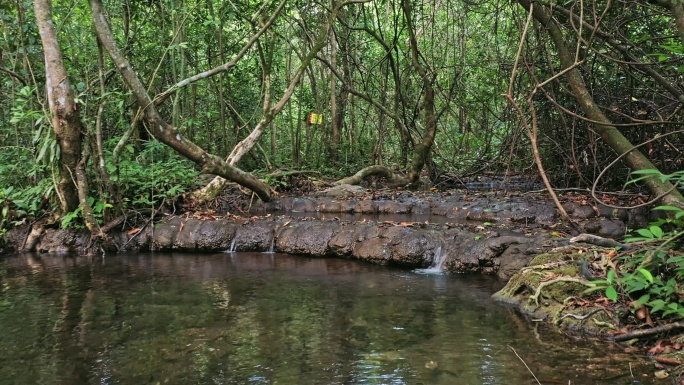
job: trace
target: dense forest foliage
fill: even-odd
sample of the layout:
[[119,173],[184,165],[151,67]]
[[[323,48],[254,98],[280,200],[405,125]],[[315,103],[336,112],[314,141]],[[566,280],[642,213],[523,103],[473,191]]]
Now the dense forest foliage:
[[[277,177],[288,171],[312,172],[327,180],[343,179],[354,184],[369,176],[383,177],[394,186],[446,186],[468,176],[490,173],[536,177],[550,188],[581,187],[621,188],[634,170],[659,170],[675,182],[684,180],[684,133],[680,124],[684,102],[684,6],[675,0],[530,2],[452,0],[208,1],[13,0],[0,2],[0,209],[0,229],[48,211],[47,222],[84,223],[93,234],[131,208],[155,209],[172,203],[179,195],[205,202],[220,192],[222,178],[209,181],[200,174],[218,175],[252,190],[263,200],[272,199],[274,189],[286,184]],[[670,203],[681,201],[680,189],[665,178],[644,178],[643,187]]]

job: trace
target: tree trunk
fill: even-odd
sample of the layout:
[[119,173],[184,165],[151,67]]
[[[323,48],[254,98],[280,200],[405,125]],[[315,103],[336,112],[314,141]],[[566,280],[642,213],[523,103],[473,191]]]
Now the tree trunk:
[[85,168],[87,157],[82,157],[82,144],[84,129],[67,75],[52,18],[52,7],[51,0],[35,0],[34,7],[38,26],[44,51],[46,71],[46,86],[51,115],[51,121],[60,149],[60,176],[56,191],[60,201],[60,217],[77,209],[80,204],[85,224],[92,236],[101,236],[101,232],[98,224],[92,213],[88,199],[88,192]]
[[413,24],[410,0],[403,0],[402,5],[407,24],[411,49],[412,65],[419,75],[422,81],[424,94],[422,104],[424,110],[425,124],[425,131],[420,142],[416,144],[413,150],[413,156],[408,176],[410,183],[415,183],[419,178],[421,172],[427,160],[436,135],[437,125],[437,118],[435,114],[435,104],[434,77],[420,62],[421,54],[419,50]]
[[[618,154],[628,153],[625,157],[625,162],[631,170],[657,169],[652,162],[631,144],[604,114],[594,100],[585,83],[580,71],[576,68],[571,68],[575,65],[574,56],[571,51],[566,45],[563,33],[545,6],[534,3],[533,15],[542,25],[546,27],[558,53],[563,69],[569,69],[565,75],[575,98],[587,117],[596,122],[594,129],[611,148]],[[663,195],[662,202],[671,204],[684,202],[684,198],[681,194],[671,183],[662,181],[655,176],[642,181],[653,194],[659,196]],[[530,4],[529,0],[517,0],[525,9],[529,10]]]
[[35,0],[34,6],[37,23],[44,51],[46,78],[46,89],[51,116],[51,122],[60,151],[59,164],[59,181],[56,187],[56,192],[59,200],[61,216],[75,210],[79,207],[78,191],[75,182],[75,172],[81,157],[83,128],[78,112],[78,107],[74,100],[69,81],[64,65],[61,51],[52,19],[52,5],[50,0]]
[[[270,97],[270,93],[265,93],[264,108],[264,112],[259,122],[249,135],[236,145],[229,155],[227,159],[230,165],[235,165],[254,147],[261,137],[265,129],[283,109],[290,99],[314,57],[325,47],[329,31],[334,21],[339,8],[334,8],[313,46],[306,56],[302,57],[301,63],[280,100],[275,105],[271,106]],[[216,177],[205,186],[199,190],[193,192],[192,197],[196,202],[205,202],[215,198],[225,186],[227,181],[220,177]],[[270,83],[264,88],[270,91]],[[271,78],[265,78],[266,82]]]

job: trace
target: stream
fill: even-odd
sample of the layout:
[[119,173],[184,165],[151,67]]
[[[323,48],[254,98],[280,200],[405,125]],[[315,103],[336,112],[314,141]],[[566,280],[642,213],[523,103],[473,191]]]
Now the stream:
[[527,321],[510,309],[493,302],[489,295],[503,283],[483,276],[427,274],[339,259],[317,259],[273,253],[240,253],[206,254],[128,254],[92,257],[22,254],[0,258],[0,384],[322,384],[488,384],[525,385],[540,384],[653,384],[654,367],[641,356],[625,354],[620,347],[605,342],[574,340],[540,324]]

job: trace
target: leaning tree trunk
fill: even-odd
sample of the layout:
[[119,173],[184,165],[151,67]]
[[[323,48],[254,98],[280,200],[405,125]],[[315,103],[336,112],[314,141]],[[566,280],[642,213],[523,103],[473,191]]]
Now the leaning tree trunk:
[[52,6],[50,0],[36,0],[34,4],[36,19],[44,52],[46,79],[46,90],[51,116],[51,122],[60,151],[59,162],[59,181],[56,187],[56,192],[60,206],[61,215],[76,210],[79,204],[77,187],[74,182],[76,169],[81,157],[82,143],[82,125],[72,93],[52,19]]
[[271,201],[271,195],[269,186],[252,175],[229,164],[218,157],[209,153],[194,143],[180,135],[177,129],[162,119],[157,109],[142,83],[126,58],[119,49],[112,33],[108,22],[105,17],[101,0],[90,0],[93,22],[98,37],[109,54],[128,87],[132,92],[137,102],[144,110],[144,115],[150,131],[154,137],[172,148],[180,154],[201,166],[204,173],[218,175],[235,182],[253,191],[264,201]]
[[[283,109],[290,99],[294,92],[302,77],[305,73],[311,62],[321,50],[325,47],[330,28],[334,22],[336,15],[340,8],[336,7],[329,16],[319,35],[317,40],[307,55],[303,57],[299,66],[283,95],[275,105],[271,106],[270,96],[270,92],[265,92],[263,103],[264,107],[262,117],[251,133],[236,145],[227,158],[228,164],[233,165],[237,164],[242,158],[246,154],[257,144],[266,128]],[[216,197],[223,189],[226,185],[228,181],[220,176],[213,179],[205,186],[191,194],[193,200],[200,203],[206,202]],[[268,83],[265,88],[270,90],[270,86]]]
[[[625,154],[624,161],[631,170],[637,170],[656,169],[655,165],[629,142],[627,138],[618,130],[597,105],[588,89],[580,72],[575,66],[574,56],[566,44],[562,31],[546,7],[538,3],[534,3],[533,15],[542,25],[546,27],[559,56],[563,69],[569,69],[565,75],[575,98],[587,117],[595,122],[594,129],[611,148],[620,155]],[[646,187],[654,194],[662,197],[663,203],[681,204],[684,200],[681,194],[670,182],[661,181],[657,176],[643,180]],[[518,0],[521,5],[529,11],[530,0]]]
[[77,209],[80,204],[85,224],[92,236],[97,237],[101,236],[100,228],[92,213],[88,200],[87,180],[85,174],[85,164],[88,158],[82,158],[82,144],[84,128],[79,113],[68,79],[52,18],[52,5],[51,0],[35,0],[34,5],[35,13],[42,44],[44,49],[47,93],[51,116],[51,123],[60,148],[59,171],[59,182],[56,188],[60,203],[60,216]]

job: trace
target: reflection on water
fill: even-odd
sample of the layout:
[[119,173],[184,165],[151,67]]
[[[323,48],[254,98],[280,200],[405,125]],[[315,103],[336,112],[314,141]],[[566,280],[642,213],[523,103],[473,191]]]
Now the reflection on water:
[[570,341],[526,322],[509,309],[498,306],[488,299],[496,282],[479,277],[426,275],[341,260],[311,259],[278,254],[244,253],[208,255],[176,254],[121,255],[101,258],[16,256],[0,260],[0,384],[417,384],[532,384],[537,383],[511,348],[515,349],[543,384],[649,384],[652,369],[637,357],[630,357],[609,346]]

